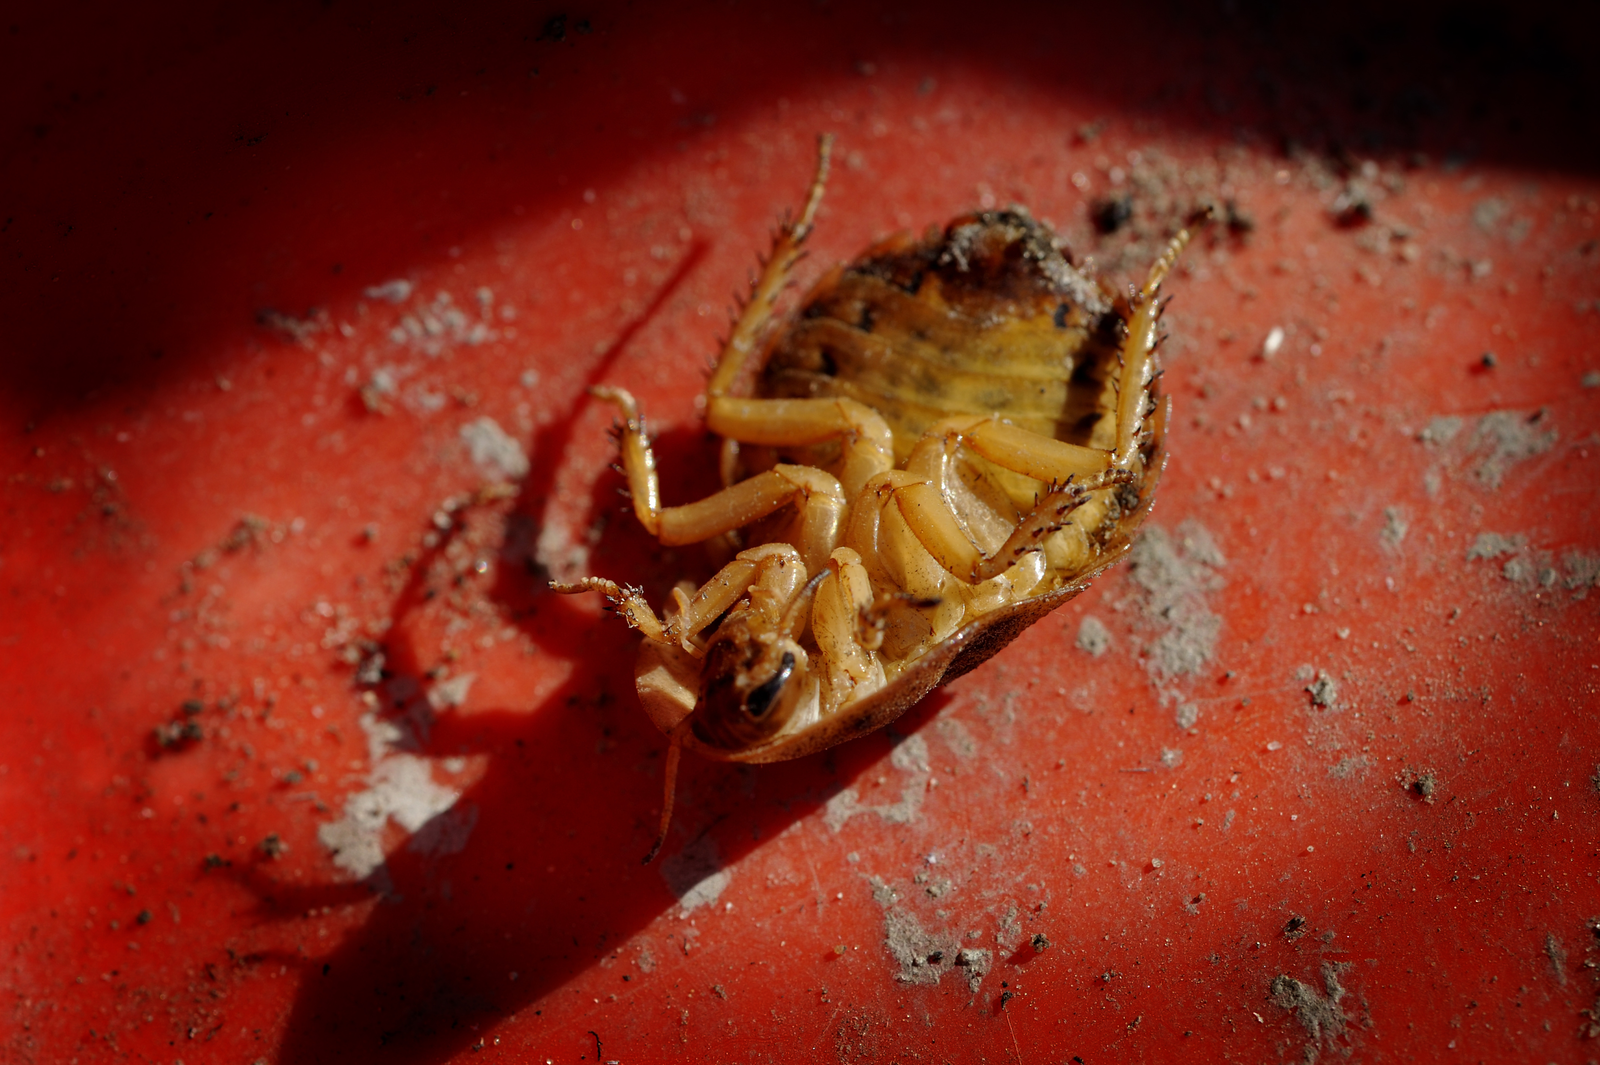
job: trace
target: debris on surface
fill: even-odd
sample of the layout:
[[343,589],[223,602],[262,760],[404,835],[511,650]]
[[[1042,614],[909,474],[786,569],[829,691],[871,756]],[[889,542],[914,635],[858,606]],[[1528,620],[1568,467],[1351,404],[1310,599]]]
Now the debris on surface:
[[1196,672],[1213,656],[1222,621],[1207,605],[1206,595],[1221,588],[1225,582],[1218,571],[1227,563],[1209,531],[1191,518],[1179,524],[1171,534],[1158,526],[1147,526],[1130,553],[1131,576],[1145,594],[1142,610],[1165,629],[1146,648],[1146,667],[1158,680]]
[[957,938],[949,933],[928,933],[914,916],[890,905],[885,912],[885,945],[900,967],[895,979],[902,984],[933,986],[938,984],[941,976],[953,966],[961,949]]
[[1380,538],[1384,546],[1391,551],[1398,551],[1408,531],[1409,524],[1403,511],[1397,506],[1384,507],[1384,525],[1380,533]]
[[903,788],[900,801],[888,804],[865,804],[860,801],[860,791],[854,787],[845,788],[828,800],[823,813],[824,823],[834,832],[839,832],[851,818],[860,814],[875,814],[890,824],[908,824],[915,820],[920,810],[930,774],[927,744],[921,736],[913,735],[900,741],[891,754],[891,764],[897,769],[912,775]]
[[966,972],[969,990],[973,994],[977,993],[984,977],[990,969],[992,961],[992,951],[985,949],[968,949],[959,950],[956,958],[955,965],[963,968]]
[[1076,647],[1095,657],[1101,656],[1110,648],[1112,641],[1110,630],[1097,618],[1089,614],[1081,620],[1076,640]]
[[1558,439],[1557,430],[1542,428],[1545,413],[1542,409],[1529,415],[1516,411],[1495,411],[1483,416],[1478,422],[1469,445],[1472,452],[1484,455],[1473,472],[1476,479],[1489,489],[1499,489],[1511,466],[1550,450]]
[[504,431],[495,419],[484,416],[462,426],[459,431],[460,437],[467,447],[473,462],[487,476],[498,479],[517,481],[526,477],[530,469],[529,459],[519,442]]
[[444,711],[458,708],[465,704],[471,687],[477,677],[475,673],[465,673],[438,682],[429,688],[426,697],[429,706],[436,711]]
[[381,300],[397,305],[405,302],[412,294],[414,290],[413,283],[405,279],[393,279],[381,284],[367,287],[363,292],[367,299]]
[[1405,789],[1425,802],[1431,804],[1435,802],[1438,785],[1437,777],[1432,770],[1407,767],[1401,774],[1399,781]]
[[1308,1063],[1314,1062],[1323,1046],[1331,1046],[1345,1034],[1350,1021],[1340,1004],[1346,993],[1339,977],[1350,967],[1345,963],[1324,963],[1320,970],[1326,994],[1320,994],[1310,985],[1285,974],[1274,977],[1269,988],[1273,1004],[1296,1015],[1308,1039],[1304,1057]]
[[1338,708],[1338,693],[1337,684],[1329,674],[1324,671],[1319,671],[1313,681],[1304,689],[1310,696],[1313,704],[1322,708],[1332,710]]
[[1463,418],[1456,416],[1439,416],[1432,419],[1418,435],[1418,439],[1425,444],[1442,445],[1448,444],[1459,434],[1464,424]]
[[1519,535],[1508,536],[1489,532],[1479,533],[1465,555],[1468,560],[1488,560],[1520,551],[1526,542],[1526,537]]
[[[431,821],[453,808],[461,792],[434,782],[430,760],[398,748],[412,741],[407,729],[395,722],[381,720],[369,713],[360,720],[367,735],[372,766],[367,779],[367,787],[346,797],[342,818],[319,826],[318,839],[329,852],[335,865],[360,880],[376,875],[385,863],[382,834],[391,820],[413,836]],[[439,829],[437,837],[426,841],[429,846],[450,846],[459,852],[476,822],[475,812],[470,818]]]

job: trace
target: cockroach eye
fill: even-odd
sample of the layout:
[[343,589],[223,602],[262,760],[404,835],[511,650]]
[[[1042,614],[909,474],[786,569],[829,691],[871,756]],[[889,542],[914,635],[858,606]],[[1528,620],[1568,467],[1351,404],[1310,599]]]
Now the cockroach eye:
[[782,657],[779,669],[771,678],[750,692],[745,701],[745,710],[751,716],[758,719],[765,715],[790,678],[795,666],[793,653],[785,652]]

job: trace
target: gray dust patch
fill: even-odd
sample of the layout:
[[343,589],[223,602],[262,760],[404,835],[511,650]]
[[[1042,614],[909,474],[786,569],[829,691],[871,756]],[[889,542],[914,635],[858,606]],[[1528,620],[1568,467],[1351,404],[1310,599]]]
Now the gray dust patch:
[[1512,535],[1508,536],[1489,532],[1479,533],[1465,555],[1468,560],[1490,560],[1501,556],[1514,554],[1522,549],[1527,539],[1521,535]]
[[962,722],[952,717],[940,717],[935,723],[935,727],[943,741],[953,754],[964,760],[974,757],[978,752],[978,743]]
[[891,824],[910,824],[918,816],[931,769],[926,741],[919,736],[910,736],[900,741],[891,753],[890,762],[896,769],[911,774],[911,779],[903,786],[900,801],[889,804],[862,804],[859,790],[854,787],[845,788],[828,800],[823,811],[823,822],[834,832],[839,832],[851,818],[860,814],[875,814]]
[[346,797],[341,819],[318,826],[318,840],[330,853],[333,864],[361,880],[380,874],[385,864],[383,836],[390,820],[412,836],[411,849],[430,856],[462,851],[477,821],[477,809],[453,810],[461,792],[433,781],[430,759],[396,749],[412,741],[412,735],[398,723],[367,714],[359,721],[367,736],[371,767],[365,788]]
[[1112,639],[1109,629],[1097,618],[1091,615],[1081,620],[1076,640],[1076,647],[1095,657],[1101,656],[1111,647]]
[[1560,585],[1571,591],[1573,600],[1586,599],[1590,589],[1600,582],[1600,557],[1570,550],[1563,556],[1559,567],[1550,551],[1529,549],[1526,536],[1480,533],[1469,548],[1465,557],[1470,561],[1491,561],[1505,557],[1500,576],[1522,590],[1549,589]]
[[1574,599],[1587,598],[1588,590],[1600,583],[1600,556],[1583,554],[1575,551],[1567,554],[1563,559],[1567,572],[1565,583],[1566,587],[1574,592]]
[[1557,430],[1542,428],[1544,410],[1529,415],[1514,411],[1496,411],[1482,417],[1475,428],[1470,444],[1471,450],[1484,456],[1473,472],[1476,479],[1490,489],[1498,489],[1511,466],[1550,450],[1558,439]]
[[462,426],[459,431],[460,438],[467,447],[473,462],[486,476],[515,481],[526,477],[530,469],[529,459],[519,442],[511,436],[491,417],[484,416]]
[[1441,446],[1451,442],[1460,432],[1464,425],[1463,418],[1456,416],[1440,416],[1432,419],[1424,429],[1419,432],[1418,438],[1422,443]]
[[1357,775],[1372,764],[1370,757],[1363,755],[1356,755],[1343,757],[1339,762],[1329,768],[1328,775],[1330,779],[1339,780],[1349,779]]
[[1131,575],[1144,593],[1143,613],[1165,629],[1145,649],[1147,670],[1158,680],[1196,672],[1213,656],[1222,620],[1210,610],[1205,597],[1225,585],[1218,570],[1227,564],[1208,529],[1188,518],[1171,533],[1161,528],[1148,525],[1131,552]]
[[1384,508],[1384,524],[1379,536],[1384,547],[1391,551],[1398,551],[1407,533],[1409,525],[1404,513],[1399,507],[1391,506]]
[[1316,1061],[1323,1046],[1334,1046],[1336,1041],[1345,1034],[1350,1021],[1339,1002],[1346,994],[1339,977],[1350,966],[1344,963],[1324,963],[1320,970],[1326,993],[1321,995],[1310,985],[1286,975],[1279,975],[1272,980],[1269,989],[1274,1004],[1296,1016],[1308,1039],[1304,1052],[1304,1060],[1309,1065]]
[[950,933],[930,933],[923,929],[915,917],[892,907],[886,909],[884,921],[886,947],[900,967],[895,979],[900,983],[924,986],[937,986],[942,975],[953,967],[960,953],[959,941]]
[[1551,965],[1555,978],[1560,986],[1567,986],[1567,976],[1565,970],[1567,959],[1567,953],[1558,937],[1553,932],[1546,935],[1544,943],[1544,952]]
[[970,993],[976,995],[992,965],[993,955],[990,950],[961,948],[959,937],[951,931],[928,932],[915,916],[897,907],[898,893],[879,876],[870,878],[873,898],[884,910],[884,940],[886,948],[901,968],[894,978],[901,984],[936,986],[944,974],[954,972],[966,980]]

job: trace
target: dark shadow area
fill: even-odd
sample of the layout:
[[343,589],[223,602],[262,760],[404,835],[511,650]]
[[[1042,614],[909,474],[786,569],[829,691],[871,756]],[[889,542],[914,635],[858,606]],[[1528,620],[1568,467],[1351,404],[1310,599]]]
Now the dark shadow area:
[[[422,695],[432,668],[406,617],[430,601],[427,573],[448,546],[448,537],[415,566],[384,644],[383,716],[402,728],[402,749],[431,758],[487,754],[486,773],[437,821],[470,818],[471,834],[458,853],[429,852],[432,823],[390,854],[384,867],[365,883],[330,883],[311,887],[273,883],[258,864],[238,874],[259,899],[261,920],[293,920],[314,908],[380,895],[371,917],[328,958],[310,964],[292,1008],[279,1060],[292,1063],[363,1061],[381,1052],[385,1061],[425,1063],[449,1059],[502,1020],[524,1011],[615,951],[677,902],[662,865],[709,836],[721,865],[729,865],[816,809],[880,760],[897,739],[885,733],[797,762],[749,768],[687,758],[680,777],[678,814],[663,859],[646,868],[639,861],[654,832],[665,742],[648,724],[630,692],[637,637],[615,619],[580,614],[562,597],[538,594],[519,622],[544,651],[616,667],[585,672],[537,706],[452,715],[432,713]],[[627,523],[628,534],[602,537],[595,569],[625,577],[650,566]],[[949,699],[941,693],[924,701],[895,726],[899,737],[926,726]],[[680,462],[707,442],[678,435],[662,441],[669,461]],[[596,488],[597,507],[616,490],[608,477]],[[307,966],[303,956],[283,956],[283,964]],[[654,944],[657,951],[685,947],[671,940]]]
[[1442,2],[1326,6],[1223,0],[1142,8],[1136,20],[1098,5],[1016,4],[978,10],[964,4],[588,6],[485,5],[463,10],[428,3],[168,4],[159,11],[114,6],[14,8],[0,26],[0,60],[8,81],[0,108],[0,319],[8,323],[0,381],[35,422],[99,389],[154,383],[250,332],[265,309],[294,313],[355,299],[363,289],[481,237],[517,212],[539,217],[577,205],[581,190],[658,153],[690,148],[705,130],[809,82],[859,77],[867,62],[937,75],[955,68],[984,69],[1043,93],[1067,91],[1121,114],[1156,113],[1167,132],[1222,133],[1290,152],[1480,163],[1594,173],[1596,81],[1592,47],[1600,22],[1593,5]]
[[[498,577],[484,590],[544,654],[589,665],[538,705],[456,714],[435,712],[424,695],[439,666],[422,615],[455,580],[448,562],[452,540],[468,535],[474,503],[459,507],[453,524],[416,558],[397,594],[381,648],[382,679],[356,677],[379,701],[379,718],[399,728],[396,749],[430,758],[487,755],[486,772],[451,808],[390,852],[384,865],[365,881],[292,886],[270,880],[267,864],[255,863],[234,873],[257,897],[259,921],[295,920],[312,909],[379,897],[370,919],[328,958],[310,963],[293,1004],[279,1058],[290,1063],[384,1060],[423,1063],[449,1059],[504,1019],[524,1011],[615,951],[678,902],[669,882],[704,863],[708,853],[727,866],[814,810],[885,756],[892,743],[926,725],[949,699],[941,693],[924,701],[887,733],[797,762],[751,768],[686,758],[679,780],[677,816],[662,859],[642,867],[658,814],[665,739],[652,729],[632,694],[632,665],[639,639],[619,621],[549,592],[528,545],[543,521],[557,461],[536,465],[503,517]],[[638,527],[620,494],[620,475],[598,478],[586,511],[609,517],[592,545],[591,570],[649,589],[657,601],[679,576],[703,581],[713,568],[700,549],[664,549]],[[703,432],[679,430],[655,438],[667,499],[694,498],[716,487],[716,442]],[[638,317],[624,325],[593,371],[596,381],[694,267],[700,253],[693,250]],[[559,458],[588,405],[579,404],[540,433],[533,450]],[[430,845],[466,818],[471,832],[454,854]],[[673,877],[663,872],[686,847],[696,852]],[[303,955],[271,955],[283,964],[305,968]],[[683,949],[686,944],[663,942],[656,949]]]

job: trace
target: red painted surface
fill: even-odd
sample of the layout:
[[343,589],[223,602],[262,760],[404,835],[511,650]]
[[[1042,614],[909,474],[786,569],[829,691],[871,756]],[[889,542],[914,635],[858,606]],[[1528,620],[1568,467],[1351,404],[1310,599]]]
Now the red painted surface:
[[[1350,1048],[1360,1060],[1585,1060],[1596,1001],[1600,632],[1596,611],[1600,209],[1580,19],[1429,8],[1312,29],[1288,15],[1166,13],[1149,24],[1092,13],[573,8],[559,40],[542,13],[388,12],[326,9],[28,12],[7,29],[0,409],[5,431],[0,624],[0,912],[7,1061],[888,1060],[1285,1060]],[[706,490],[713,449],[694,422],[701,370],[776,216],[799,203],[818,130],[837,133],[839,158],[805,275],[895,229],[939,222],[977,203],[1025,203],[1122,281],[1142,267],[1141,228],[1097,237],[1086,204],[1128,186],[1146,228],[1167,196],[1233,198],[1255,228],[1199,242],[1169,287],[1171,453],[1142,570],[1126,566],[885,733],[796,764],[750,769],[689,761],[664,862],[640,868],[659,802],[662,747],[630,694],[633,637],[592,603],[543,593],[544,573],[600,572],[662,593],[705,560],[654,546],[621,510],[596,380],[634,388],[657,424],[669,501]],[[487,416],[523,446],[533,466],[511,497],[445,512],[496,477],[472,458],[461,428]],[[399,814],[375,835],[388,860],[363,884],[318,839],[361,796]],[[892,950],[989,951],[977,989],[945,958],[931,987]],[[1171,674],[1174,632],[1203,651],[1211,655]],[[362,686],[355,668],[381,645],[387,680]],[[1098,657],[1077,646],[1088,617],[1111,636]],[[1335,219],[1353,180],[1372,217]],[[161,746],[153,730],[189,721],[200,737]],[[412,287],[398,303],[366,291],[396,279]],[[405,749],[368,740],[387,721]]]

